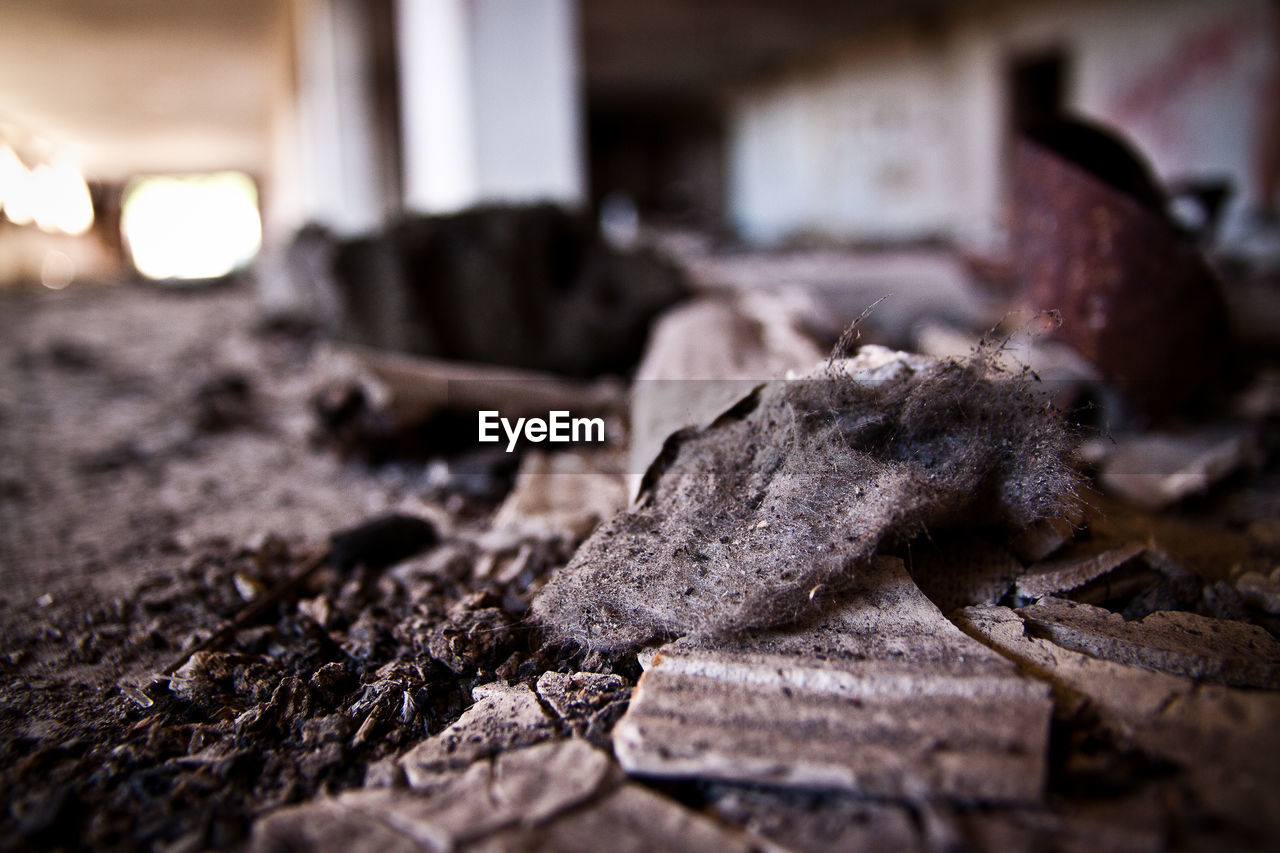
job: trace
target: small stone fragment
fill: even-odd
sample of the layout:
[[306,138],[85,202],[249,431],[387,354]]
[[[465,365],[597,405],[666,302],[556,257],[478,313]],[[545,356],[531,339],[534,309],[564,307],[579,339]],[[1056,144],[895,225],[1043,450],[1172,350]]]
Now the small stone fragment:
[[493,682],[474,688],[473,693],[474,704],[452,725],[410,750],[401,760],[411,787],[422,788],[438,783],[442,773],[464,767],[477,760],[502,751],[548,739],[556,734],[553,722],[544,711],[533,691],[523,684],[512,687],[502,682]]
[[439,621],[429,627],[423,636],[415,637],[415,642],[422,644],[429,655],[441,664],[458,674],[471,669],[494,668],[509,655],[515,639],[513,619],[500,607],[497,599],[484,593],[478,593],[458,602],[450,609],[447,621]]
[[1016,583],[1015,591],[1020,597],[1033,599],[1052,594],[1071,591],[1118,568],[1146,551],[1146,545],[1138,542],[1130,542],[1099,553],[1093,553],[1082,556],[1078,551],[1033,565]]
[[1046,597],[1035,604],[1017,610],[1036,634],[1066,648],[1115,662],[1184,676],[1195,681],[1271,689],[1280,688],[1280,644],[1262,628],[1242,622],[1215,619],[1181,611],[1157,611],[1138,621],[1127,621],[1119,614],[1086,604]]
[[537,681],[536,690],[539,696],[574,733],[594,744],[602,746],[607,744],[609,731],[621,716],[631,695],[629,685],[619,675],[584,672],[566,674],[552,671],[543,674]]
[[359,566],[376,571],[392,566],[433,546],[440,540],[434,525],[426,519],[400,513],[392,513],[334,533],[330,537],[330,562],[341,570],[349,570]]

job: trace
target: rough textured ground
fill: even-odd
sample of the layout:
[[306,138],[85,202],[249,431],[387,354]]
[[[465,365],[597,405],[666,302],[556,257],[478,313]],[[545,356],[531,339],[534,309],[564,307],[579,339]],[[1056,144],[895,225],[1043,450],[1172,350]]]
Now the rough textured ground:
[[[631,731],[661,696],[656,676],[634,693],[639,663],[547,643],[528,617],[531,599],[569,559],[589,524],[502,526],[511,508],[560,505],[536,494],[495,511],[510,480],[482,459],[460,468],[423,462],[447,447],[447,433],[416,433],[418,461],[368,463],[356,435],[337,436],[348,461],[314,439],[313,395],[337,369],[322,347],[302,336],[259,330],[248,288],[179,293],[127,286],[0,294],[0,791],[0,848],[240,848],[257,820],[263,846],[375,844],[390,837],[412,850],[442,839],[477,849],[592,847],[608,832],[637,847],[836,849],[1273,849],[1277,693],[1233,684],[1271,684],[1280,616],[1277,449],[1273,437],[1261,442],[1257,460],[1158,515],[1128,510],[1087,491],[1084,516],[1018,534],[974,528],[899,545],[913,582],[941,609],[928,620],[950,620],[1052,694],[1043,799],[1028,807],[868,795],[855,783],[843,790],[746,784],[739,772],[663,781],[621,776],[607,747],[634,694]],[[219,649],[193,656],[168,685],[147,679],[298,567],[330,534],[391,509],[435,521],[442,544],[381,573],[325,569]],[[1262,437],[1275,436],[1275,396],[1250,419]],[[884,731],[912,730],[917,704],[907,702]],[[743,669],[742,695],[760,702],[759,673]],[[586,757],[601,769],[597,779],[563,777]],[[512,797],[476,817],[478,791]],[[611,496],[621,485],[595,492],[575,473],[576,493]],[[811,725],[806,695],[786,706]],[[1204,685],[1187,677],[1212,671],[1229,683]],[[727,742],[723,767],[740,760],[741,744]],[[562,455],[528,469],[557,471]],[[672,665],[655,657],[650,676]]]
[[1019,529],[1068,509],[1078,481],[1071,463],[1073,440],[1057,415],[1034,391],[1028,378],[1000,373],[978,356],[969,361],[934,361],[873,347],[799,381],[778,381],[762,386],[708,428],[674,435],[649,475],[655,479],[638,506],[601,527],[536,599],[534,613],[557,633],[600,648],[633,650],[655,640],[690,635],[719,637],[788,624],[819,609],[814,590],[847,586],[882,542],[909,540],[923,530],[958,524],[1003,524]]
[[[179,295],[137,285],[63,292],[0,294],[0,732],[0,846],[235,845],[245,838],[253,817],[278,805],[363,784],[367,766],[448,725],[471,703],[470,687],[499,677],[517,680],[571,665],[569,654],[543,649],[524,626],[523,612],[542,573],[566,558],[570,544],[547,538],[474,543],[496,504],[465,498],[458,483],[429,478],[422,463],[374,468],[344,461],[314,442],[310,399],[326,378],[325,359],[308,339],[257,331],[251,291],[243,286]],[[221,649],[194,657],[170,692],[147,678],[295,567],[333,532],[394,508],[436,518],[447,538],[440,547],[384,576],[328,570]]]

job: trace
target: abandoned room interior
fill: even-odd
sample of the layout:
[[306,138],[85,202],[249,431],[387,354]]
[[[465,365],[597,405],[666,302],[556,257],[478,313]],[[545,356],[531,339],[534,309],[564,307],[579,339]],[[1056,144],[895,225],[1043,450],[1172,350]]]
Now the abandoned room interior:
[[5,0],[0,18],[0,848],[300,851],[1276,850],[1280,833],[1280,2],[1243,0]]

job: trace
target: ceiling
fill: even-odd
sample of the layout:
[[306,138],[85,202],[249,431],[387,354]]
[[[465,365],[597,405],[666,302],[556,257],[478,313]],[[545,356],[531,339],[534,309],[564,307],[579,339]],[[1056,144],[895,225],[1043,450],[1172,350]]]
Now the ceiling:
[[0,136],[20,147],[27,159],[46,159],[57,153],[70,153],[90,177],[119,178],[146,172],[215,170],[229,168],[257,171],[267,163],[271,100],[281,88],[284,65],[278,60],[283,4],[277,0],[5,0],[0,5]]
[[691,0],[580,0],[586,84],[594,99],[678,97],[682,94],[707,94],[723,86],[767,72],[800,57],[818,57],[848,41],[852,35],[893,22],[914,21],[927,25],[942,11],[957,6],[961,0]]
[[[119,178],[144,172],[201,171],[232,168],[261,173],[270,161],[270,119],[273,100],[287,90],[284,28],[289,0],[4,0],[0,5],[0,136],[19,146],[27,159],[48,158],[54,148],[71,153],[90,177]],[[861,29],[910,15],[923,17],[947,0],[901,0],[895,3],[838,0],[579,0],[586,88],[595,103],[632,98],[675,99],[707,93],[795,57],[815,55]]]

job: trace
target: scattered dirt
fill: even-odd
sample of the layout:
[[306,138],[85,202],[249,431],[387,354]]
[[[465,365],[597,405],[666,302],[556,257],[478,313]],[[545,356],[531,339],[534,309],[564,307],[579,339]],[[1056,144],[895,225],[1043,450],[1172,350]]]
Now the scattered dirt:
[[[285,804],[398,781],[395,758],[456,722],[473,703],[472,687],[498,680],[535,689],[562,731],[604,746],[639,673],[636,661],[548,642],[530,616],[531,602],[580,544],[566,537],[496,531],[492,522],[510,474],[473,459],[464,478],[450,475],[430,432],[398,437],[407,452],[380,459],[359,451],[367,424],[315,437],[342,399],[323,400],[337,373],[327,348],[303,332],[259,327],[250,290],[242,285],[185,293],[123,286],[0,294],[0,757],[0,849],[240,848],[256,819]],[[1009,847],[1038,850],[1050,837],[1070,848],[1268,847],[1276,828],[1257,806],[1274,788],[1272,777],[1229,756],[1219,763],[1263,793],[1259,799],[1223,804],[1234,793],[1179,751],[1184,745],[1214,749],[1184,713],[1188,734],[1135,741],[1104,721],[1105,703],[1055,702],[1045,802],[1023,810],[701,781],[629,782],[635,790],[799,849],[838,849],[841,844],[938,849]],[[1084,516],[1024,541],[975,527],[962,538],[900,544],[919,583],[945,609],[984,603],[994,630],[1023,625],[1016,576],[1067,577],[1052,592],[1135,619],[1170,608],[1251,622],[1277,635],[1276,455],[1273,447],[1257,472],[1158,516],[1129,510],[1087,491]],[[439,545],[379,573],[339,559],[221,647],[193,655],[166,684],[150,678],[300,567],[334,533],[391,511],[429,519],[440,533]],[[1096,578],[1079,566],[1132,541],[1142,545],[1119,569]],[[943,566],[966,560],[977,568],[930,585],[930,561]],[[1039,651],[1049,642],[1027,633],[1024,646]]]
[[[0,312],[0,619],[5,642],[0,664],[0,794],[9,807],[0,817],[2,847],[128,847],[183,842],[198,848],[237,846],[255,817],[275,807],[362,785],[369,766],[448,726],[471,702],[471,687],[498,678],[531,682],[546,671],[610,667],[543,643],[524,615],[547,570],[565,561],[575,543],[539,541],[481,547],[473,541],[497,506],[429,482],[426,466],[346,463],[313,442],[312,398],[325,379],[323,355],[314,340],[256,332],[252,293],[237,288],[178,294],[133,285],[58,294],[8,293]],[[220,649],[194,655],[167,686],[149,678],[295,569],[335,531],[394,508],[444,520],[445,542],[384,574],[331,566]],[[515,561],[524,561],[517,573],[492,570]]]

